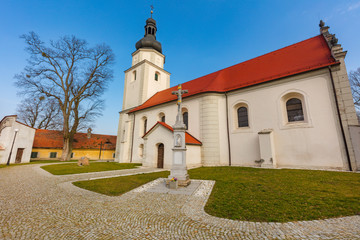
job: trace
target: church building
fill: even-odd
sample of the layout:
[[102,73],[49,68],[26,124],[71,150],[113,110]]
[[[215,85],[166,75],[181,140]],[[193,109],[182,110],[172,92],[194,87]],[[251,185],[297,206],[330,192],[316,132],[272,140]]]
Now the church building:
[[[185,136],[187,165],[189,168],[203,166],[244,166],[280,168],[331,169],[356,171],[360,169],[360,132],[344,59],[346,55],[336,37],[328,32],[329,28],[321,20],[319,35],[269,53],[209,74],[182,84],[182,89],[189,91],[182,96],[182,112],[187,131]],[[145,36],[136,43],[136,51],[132,53],[132,66],[125,71],[125,79],[122,111],[120,113],[115,161],[141,163],[145,166],[170,169],[172,164],[173,133],[172,125],[175,123],[177,111],[177,96],[171,94],[178,86],[170,87],[170,73],[164,69],[165,57],[162,52],[161,43],[156,40],[157,29],[156,22],[153,18],[146,19]]]

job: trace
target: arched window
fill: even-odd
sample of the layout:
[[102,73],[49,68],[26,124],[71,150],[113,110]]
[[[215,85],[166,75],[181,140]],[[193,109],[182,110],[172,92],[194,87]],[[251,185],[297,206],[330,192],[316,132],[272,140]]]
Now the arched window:
[[143,158],[144,148],[144,144],[140,144],[139,147],[139,157],[142,158]]
[[304,121],[304,115],[302,106],[302,102],[300,99],[296,98],[290,98],[286,103],[286,108],[288,120],[288,122]]
[[139,125],[139,135],[142,136],[147,132],[147,119],[145,116],[141,118]]
[[186,126],[186,129],[188,129],[188,112],[183,112],[183,121]]
[[147,131],[147,120],[145,117],[144,122],[144,130],[143,134],[145,134]]
[[248,111],[246,107],[242,106],[237,109],[238,125],[239,129],[241,127],[247,127],[249,126],[248,119]]
[[163,122],[165,122],[165,115],[162,111],[158,116],[158,121]]
[[154,77],[155,81],[158,81],[159,79],[159,75],[161,75],[157,72],[156,72]]

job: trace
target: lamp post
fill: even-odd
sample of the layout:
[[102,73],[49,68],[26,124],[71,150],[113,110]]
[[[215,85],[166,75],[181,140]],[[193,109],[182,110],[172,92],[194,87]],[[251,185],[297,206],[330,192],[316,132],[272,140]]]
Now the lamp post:
[[19,129],[15,129],[14,131],[15,131],[14,139],[13,140],[12,145],[8,159],[7,164],[8,165],[10,165],[10,161],[12,153],[13,148],[17,133],[18,133]]

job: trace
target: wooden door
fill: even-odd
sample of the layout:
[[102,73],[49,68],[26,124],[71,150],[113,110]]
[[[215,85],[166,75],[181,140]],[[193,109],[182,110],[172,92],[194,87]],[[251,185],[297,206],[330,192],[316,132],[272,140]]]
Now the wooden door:
[[164,146],[163,144],[159,144],[158,147],[158,158],[157,167],[159,168],[163,168],[164,164]]
[[17,151],[16,160],[15,158],[15,163],[21,163],[22,156],[23,154],[24,148],[18,148]]

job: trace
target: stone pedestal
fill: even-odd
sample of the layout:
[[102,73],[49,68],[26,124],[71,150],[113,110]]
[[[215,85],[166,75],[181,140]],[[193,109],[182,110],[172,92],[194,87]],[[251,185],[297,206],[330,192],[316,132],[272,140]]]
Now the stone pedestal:
[[189,178],[189,176],[187,172],[186,161],[186,155],[185,134],[185,130],[186,128],[184,124],[179,121],[177,121],[173,127],[174,131],[174,141],[173,156],[173,160],[170,174],[168,178],[169,180],[174,177],[177,178],[178,184],[180,186],[188,186],[191,182]]

